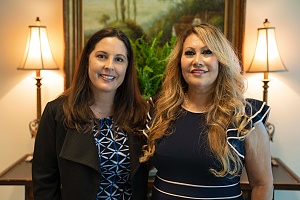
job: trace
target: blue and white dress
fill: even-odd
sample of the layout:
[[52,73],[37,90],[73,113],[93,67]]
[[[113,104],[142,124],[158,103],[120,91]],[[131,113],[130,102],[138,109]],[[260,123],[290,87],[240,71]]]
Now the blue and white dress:
[[[181,200],[185,199],[218,200],[223,199],[240,200],[244,199],[240,186],[240,176],[228,177],[216,177],[208,170],[212,168],[219,170],[220,166],[210,149],[208,145],[208,130],[205,118],[206,113],[194,113],[186,110],[177,120],[173,122],[174,133],[161,139],[158,143],[153,159],[153,163],[157,171],[153,187],[152,196],[152,200]],[[265,124],[270,108],[263,102],[252,99],[246,99],[252,104],[252,109],[246,106],[246,111],[251,117],[248,125],[253,127],[255,123],[261,121]],[[244,137],[237,136],[237,130],[229,126],[227,132],[227,143],[233,150],[237,152],[244,163]]]
[[127,200],[131,199],[130,171],[130,160],[128,140],[127,134],[121,131],[117,126],[113,129],[113,120],[111,116],[106,118],[100,118],[97,124],[93,127],[93,132],[97,148],[100,161],[101,169],[101,180],[96,200]]

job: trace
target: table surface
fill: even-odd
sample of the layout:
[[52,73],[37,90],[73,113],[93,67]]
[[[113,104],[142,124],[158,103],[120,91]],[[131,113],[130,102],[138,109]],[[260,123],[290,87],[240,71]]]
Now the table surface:
[[[9,167],[7,169],[0,173],[0,185],[31,185],[32,180],[31,167],[31,162],[25,160],[32,154],[26,154],[16,162]],[[279,164],[276,166],[272,166],[274,183],[274,190],[300,190],[300,178],[288,167],[278,158],[272,158]],[[243,173],[241,179],[241,185],[242,189],[251,189],[248,180],[246,173]],[[153,181],[153,177],[150,177],[150,181]]]
[[[274,190],[300,190],[300,179],[285,163],[278,158],[273,158],[278,165],[272,166],[273,177],[274,185]],[[250,187],[246,172],[244,170],[241,177],[241,188],[244,189],[250,189]]]
[[26,161],[27,158],[31,156],[31,154],[27,154],[25,155],[17,161],[2,172],[0,174],[0,185],[30,185],[32,181],[32,175],[31,170],[32,164],[30,161]]

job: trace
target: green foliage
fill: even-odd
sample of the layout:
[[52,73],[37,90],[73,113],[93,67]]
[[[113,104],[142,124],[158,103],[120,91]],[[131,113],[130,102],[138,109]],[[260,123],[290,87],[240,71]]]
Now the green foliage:
[[175,36],[170,41],[165,43],[166,44],[161,44],[160,40],[162,36],[162,31],[160,31],[157,36],[152,39],[151,41],[147,41],[143,36],[132,42],[133,50],[135,55],[136,63],[137,74],[141,92],[144,97],[148,98],[158,93],[160,89],[162,81],[164,77],[164,71],[167,63],[167,59],[172,49],[175,42]]

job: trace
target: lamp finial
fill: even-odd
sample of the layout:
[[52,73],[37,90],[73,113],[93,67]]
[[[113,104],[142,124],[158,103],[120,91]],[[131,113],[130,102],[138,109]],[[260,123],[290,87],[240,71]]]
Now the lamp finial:
[[36,20],[35,25],[40,26],[40,21],[39,17],[36,17]]
[[264,23],[263,23],[265,28],[269,27],[270,22],[267,20],[269,19],[265,19]]

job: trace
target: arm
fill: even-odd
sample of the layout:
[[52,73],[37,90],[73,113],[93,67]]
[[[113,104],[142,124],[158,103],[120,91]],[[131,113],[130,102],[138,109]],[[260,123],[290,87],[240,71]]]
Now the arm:
[[55,115],[50,105],[47,104],[40,121],[37,135],[35,143],[32,165],[32,173],[33,191],[34,199],[37,200],[60,200],[60,180],[58,168],[57,164],[56,147],[56,130]]
[[273,196],[273,178],[271,164],[270,146],[267,132],[262,122],[255,123],[255,129],[246,137],[245,142],[245,164],[249,182],[252,189],[251,199],[260,200],[271,200]]

